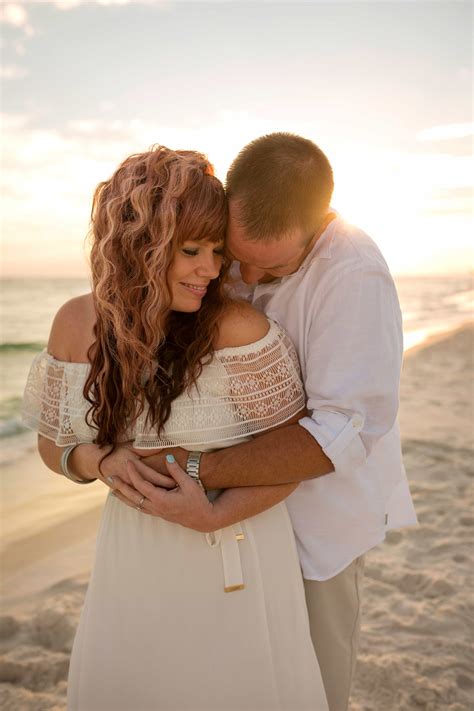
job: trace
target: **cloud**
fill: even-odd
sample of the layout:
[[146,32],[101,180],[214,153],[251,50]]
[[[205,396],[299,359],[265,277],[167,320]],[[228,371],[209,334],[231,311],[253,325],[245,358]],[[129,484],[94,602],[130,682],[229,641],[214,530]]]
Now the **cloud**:
[[34,29],[28,21],[28,14],[23,4],[19,3],[9,3],[0,7],[0,22],[22,30],[27,36],[32,36],[34,33]]
[[[174,148],[199,150],[205,153],[214,164],[218,176],[223,179],[230,163],[242,146],[257,136],[277,129],[276,124],[242,112],[237,113],[222,111],[205,125],[192,125],[182,128],[134,119],[130,120],[97,118],[83,118],[68,122],[59,129],[45,129],[38,126],[39,117],[22,114],[6,114],[1,118],[3,151],[0,187],[3,195],[4,233],[6,244],[16,245],[20,234],[23,239],[32,241],[28,260],[43,263],[43,255],[37,237],[43,234],[60,246],[69,245],[71,249],[79,249],[87,230],[93,190],[98,183],[110,176],[122,160],[131,154],[147,150],[151,145],[159,143]],[[307,135],[309,127],[299,126],[300,132]]]
[[23,78],[27,76],[28,72],[26,68],[14,65],[6,65],[4,66],[0,66],[0,78],[9,80],[10,79],[19,79]]
[[131,121],[77,120],[64,125],[60,130],[44,129],[37,125],[38,117],[21,114],[0,114],[2,137],[2,170],[0,174],[0,190],[2,206],[2,253],[4,274],[49,274],[61,268],[61,274],[86,274],[83,246],[88,227],[93,190],[99,182],[109,177],[119,164],[129,155],[146,149],[153,143],[160,142],[171,147],[196,148],[202,145],[191,131],[185,135],[177,129],[148,124],[138,119]]
[[52,230],[55,222],[59,221],[66,227],[70,239],[79,242],[84,235],[90,210],[92,193],[97,183],[108,178],[121,161],[130,154],[146,150],[154,143],[160,142],[174,147],[193,148],[200,144],[191,133],[187,138],[177,129],[148,124],[138,119],[129,121],[79,120],[69,122],[60,129],[44,129],[35,125],[36,118],[22,114],[2,114],[1,121],[3,147],[1,185],[4,198],[5,233],[14,235],[14,224],[31,222],[30,229],[34,235],[37,226],[48,226]]
[[103,6],[123,6],[132,4],[151,5],[162,7],[169,4],[169,0],[42,0],[43,2],[55,5],[59,10],[69,10],[85,4],[95,4]]
[[438,126],[423,130],[416,136],[417,140],[422,142],[429,141],[441,141],[468,137],[474,135],[474,123],[467,123],[458,123]]
[[28,22],[27,6],[32,4],[37,5],[52,5],[61,10],[70,10],[83,5],[89,5],[94,4],[106,7],[111,6],[142,5],[153,5],[160,8],[168,7],[172,0],[18,0],[14,3],[9,3],[0,8],[0,21],[21,29],[28,35],[34,34],[34,30]]
[[[314,125],[287,126],[242,112],[223,111],[204,125],[180,128],[134,119],[129,120],[98,118],[83,118],[67,122],[61,129],[40,129],[34,125],[33,116],[5,114],[2,121],[4,152],[4,180],[10,180],[8,192],[17,196],[17,208],[22,211],[25,201],[33,200],[37,209],[44,213],[50,210],[77,216],[88,214],[90,198],[95,184],[109,176],[122,159],[130,154],[146,150],[156,142],[174,148],[202,150],[214,164],[217,176],[223,179],[232,160],[244,145],[258,136],[277,130],[290,130],[313,139],[318,131]],[[342,147],[340,143],[326,140],[324,144],[334,164],[339,205],[344,209],[350,208],[356,218],[367,200],[390,204],[395,194],[405,206],[410,205],[415,211],[440,198],[439,190],[463,190],[472,184],[472,161],[470,157],[444,154],[418,154],[381,151],[373,147],[362,147],[359,155],[353,146]],[[458,192],[456,202],[468,195]],[[52,194],[59,197],[51,205]]]
[[13,46],[14,48],[15,53],[19,56],[24,56],[26,53],[26,49],[24,45],[20,42],[15,42]]
[[0,10],[0,21],[17,27],[22,27],[27,24],[27,13],[24,7],[18,4],[5,4]]
[[104,100],[99,103],[99,107],[100,111],[104,113],[107,112],[112,111],[116,109],[116,105],[112,102],[108,100]]
[[[0,180],[3,195],[4,241],[13,256],[18,253],[18,239],[28,245],[28,265],[35,264],[37,271],[49,269],[47,255],[57,252],[71,255],[68,269],[83,269],[82,246],[87,230],[93,190],[97,183],[108,178],[126,156],[148,149],[152,144],[159,143],[174,148],[202,150],[214,164],[219,178],[224,179],[230,162],[245,144],[258,136],[277,130],[289,130],[317,141],[321,131],[312,123],[287,125],[278,118],[267,119],[248,113],[222,110],[205,124],[192,124],[181,128],[140,120],[106,119],[107,113],[97,118],[82,117],[66,123],[59,129],[43,129],[37,123],[40,118],[23,114],[7,114],[2,117],[3,169]],[[467,243],[470,232],[467,223],[472,177],[471,157],[438,153],[402,153],[366,145],[343,144],[338,136],[325,136],[322,144],[333,162],[336,179],[335,207],[348,219],[375,236],[390,264],[404,270],[415,257],[421,260],[430,254],[431,241],[451,247]]]
[[474,191],[472,187],[459,187],[455,188],[440,188],[432,192],[430,201],[428,201],[425,210],[427,214],[450,215],[464,215],[469,216],[473,214],[474,195]]
[[30,119],[26,114],[14,114],[2,113],[0,116],[0,125],[2,132],[11,132],[15,130],[19,129],[25,126],[29,123]]

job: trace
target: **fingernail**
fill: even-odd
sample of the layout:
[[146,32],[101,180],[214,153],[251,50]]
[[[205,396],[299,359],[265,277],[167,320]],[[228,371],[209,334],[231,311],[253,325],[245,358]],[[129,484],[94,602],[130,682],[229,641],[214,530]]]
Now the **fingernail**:
[[167,454],[166,457],[166,461],[169,463],[174,463],[175,461],[175,459],[173,455],[171,454]]
[[107,481],[111,484],[113,485],[114,484],[114,480],[113,476],[107,476]]

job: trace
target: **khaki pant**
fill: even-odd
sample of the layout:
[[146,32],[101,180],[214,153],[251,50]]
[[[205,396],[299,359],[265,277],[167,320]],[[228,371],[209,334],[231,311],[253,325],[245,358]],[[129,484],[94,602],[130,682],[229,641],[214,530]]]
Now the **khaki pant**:
[[365,557],[360,556],[338,575],[326,581],[304,580],[306,599],[308,609],[312,639],[319,663],[328,701],[330,711],[347,711],[353,674],[355,667],[360,627],[361,587]]

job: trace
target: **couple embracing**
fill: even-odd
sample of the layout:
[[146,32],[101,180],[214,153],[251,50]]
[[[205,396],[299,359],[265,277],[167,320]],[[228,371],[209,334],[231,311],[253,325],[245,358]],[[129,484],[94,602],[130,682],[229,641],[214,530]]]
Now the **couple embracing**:
[[39,432],[39,451],[48,467],[82,485],[97,480],[111,488],[102,516],[94,566],[72,653],[68,689],[68,708],[72,711],[343,711],[347,708],[358,643],[364,553],[384,539],[386,530],[416,522],[402,461],[397,417],[402,345],[401,315],[394,283],[379,249],[365,233],[344,222],[330,206],[334,180],[329,160],[315,144],[294,134],[276,133],[257,139],[243,149],[229,170],[225,192],[204,155],[161,147],[127,158],[94,195],[91,236],[92,293],[68,301],[55,317],[47,349],[34,360],[25,392],[24,419]]

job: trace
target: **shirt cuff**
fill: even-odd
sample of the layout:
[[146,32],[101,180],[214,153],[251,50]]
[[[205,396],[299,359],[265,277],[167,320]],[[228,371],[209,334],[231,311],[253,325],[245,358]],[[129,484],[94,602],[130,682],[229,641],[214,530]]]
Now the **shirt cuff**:
[[355,413],[350,417],[340,412],[328,411],[313,411],[313,416],[302,418],[299,422],[316,440],[327,457],[332,461],[336,474],[344,477],[351,476],[355,470],[365,463],[367,454],[361,439],[360,434],[364,424],[364,419],[361,414]]

